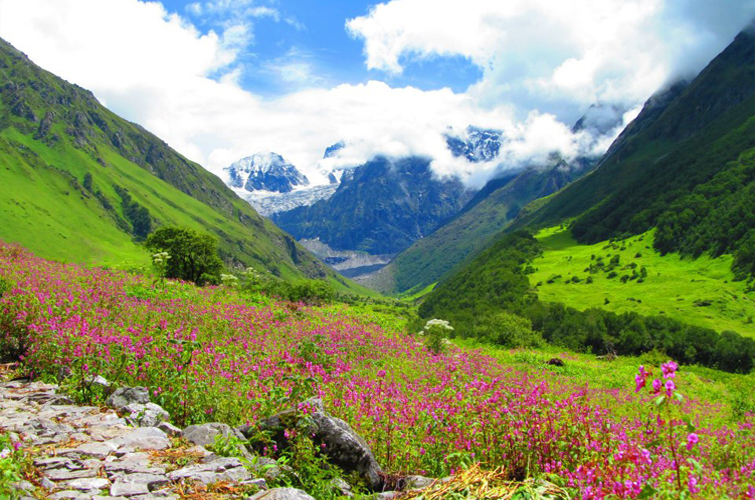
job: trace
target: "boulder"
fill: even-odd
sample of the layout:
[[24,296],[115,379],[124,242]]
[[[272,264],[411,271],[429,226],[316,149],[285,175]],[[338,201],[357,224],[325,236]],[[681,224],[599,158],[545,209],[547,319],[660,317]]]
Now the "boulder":
[[170,419],[170,414],[157,404],[151,403],[142,404],[140,403],[132,403],[120,408],[126,414],[125,419],[129,424],[140,427],[157,427],[160,423]]
[[226,424],[214,422],[210,423],[190,426],[183,430],[182,437],[196,445],[203,446],[213,445],[217,436],[227,437],[232,435],[243,441],[244,437],[240,432],[232,428]]
[[[307,415],[310,420],[310,428],[306,431],[312,435],[316,445],[321,446],[327,455],[329,461],[347,472],[357,472],[373,490],[379,491],[383,486],[382,472],[368,444],[344,421],[329,414],[325,411],[321,398],[311,398],[301,406],[306,409]],[[271,432],[276,442],[281,446],[285,446],[286,442],[283,430],[297,426],[295,420],[300,413],[303,417],[304,410],[289,409],[261,421],[257,425],[260,430]],[[256,434],[254,428],[250,426],[244,426],[239,430],[247,437],[252,437]]]
[[314,498],[301,490],[293,488],[276,488],[265,491],[261,491],[250,497],[246,500],[314,500]]
[[107,405],[119,410],[131,404],[146,404],[150,401],[148,388],[142,387],[123,387],[116,390],[112,395],[107,398],[106,403]]

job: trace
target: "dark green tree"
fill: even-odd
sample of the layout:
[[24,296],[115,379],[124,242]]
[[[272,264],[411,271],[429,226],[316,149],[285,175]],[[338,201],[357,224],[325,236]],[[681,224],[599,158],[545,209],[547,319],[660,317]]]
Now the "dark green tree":
[[203,234],[186,227],[169,226],[162,227],[151,233],[145,242],[146,248],[153,252],[167,252],[170,256],[166,270],[166,278],[179,279],[193,282],[200,285],[210,282],[217,282],[219,275],[223,268],[223,264],[217,253],[217,240],[209,234]]

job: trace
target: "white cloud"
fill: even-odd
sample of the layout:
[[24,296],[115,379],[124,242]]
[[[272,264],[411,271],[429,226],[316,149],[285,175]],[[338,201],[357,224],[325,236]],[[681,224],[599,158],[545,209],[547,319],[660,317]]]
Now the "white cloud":
[[280,60],[258,64],[283,85],[290,85],[292,91],[279,98],[263,98],[241,88],[240,54],[253,38],[252,18],[264,16],[289,22],[276,10],[251,0],[215,0],[192,3],[187,10],[198,17],[229,9],[234,12],[229,23],[218,22],[218,32],[201,33],[183,17],[168,15],[160,3],[135,0],[0,0],[0,34],[41,66],[92,91],[115,112],[148,128],[182,153],[217,173],[232,162],[259,151],[276,151],[314,178],[325,147],[344,139],[348,144],[341,159],[329,163],[361,162],[376,154],[429,156],[438,174],[457,174],[478,185],[498,167],[498,162],[476,165],[450,155],[442,135],[472,125],[503,130],[509,142],[503,154],[510,165],[519,165],[557,150],[566,156],[609,146],[584,132],[572,134],[567,126],[598,99],[635,106],[673,74],[706,61],[701,55],[679,57],[689,46],[713,56],[736,30],[734,20],[720,14],[713,29],[685,11],[673,15],[661,0],[506,1],[468,0],[457,10],[458,2],[399,0],[376,6],[369,15],[349,21],[349,29],[364,40],[367,65],[398,73],[413,59],[461,54],[485,70],[482,80],[462,94],[446,89],[423,91],[412,87],[396,88],[377,80],[357,85],[326,85],[304,53],[293,51]]
[[509,0],[505,1],[469,0],[458,2],[430,0],[394,0],[374,6],[369,14],[348,21],[346,27],[353,36],[363,41],[367,67],[398,74],[415,59],[454,55],[467,57],[485,71],[483,79],[469,91],[482,105],[495,106],[500,102],[516,102],[525,117],[531,109],[554,112],[563,120],[577,119],[578,110],[598,101],[632,104],[645,99],[673,75],[695,70],[721,50],[755,13],[752,0],[723,0],[712,2],[697,0]]

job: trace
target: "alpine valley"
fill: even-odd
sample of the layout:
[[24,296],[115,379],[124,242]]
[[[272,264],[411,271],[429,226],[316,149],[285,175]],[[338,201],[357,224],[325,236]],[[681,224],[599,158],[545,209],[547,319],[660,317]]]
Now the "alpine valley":
[[[134,36],[121,38],[101,2],[0,0],[0,32],[19,47],[0,39],[0,500],[641,500],[755,499],[755,121],[755,23],[700,55],[735,17],[730,3],[685,2],[683,10],[666,2],[442,2],[391,0],[373,6],[356,2],[264,2],[119,0],[107,4]],[[93,93],[36,65],[21,50],[43,55],[48,38],[75,82],[94,82]],[[140,116],[168,141],[117,115],[106,104],[135,120]],[[100,33],[83,43],[72,28]],[[111,75],[113,59],[129,71]],[[612,15],[598,23],[592,10]]]

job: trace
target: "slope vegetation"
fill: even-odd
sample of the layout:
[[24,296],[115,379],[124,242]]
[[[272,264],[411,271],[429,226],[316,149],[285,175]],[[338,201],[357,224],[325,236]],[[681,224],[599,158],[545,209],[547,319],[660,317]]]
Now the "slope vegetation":
[[490,181],[464,208],[461,212],[427,236],[417,241],[409,248],[398,255],[389,265],[360,282],[386,293],[400,293],[420,290],[439,280],[444,274],[487,245],[491,237],[506,228],[514,220],[520,209],[533,200],[552,194],[565,186],[585,171],[567,167],[562,161],[555,166],[545,169],[531,168],[519,173]]
[[218,238],[221,255],[227,264],[256,267],[284,278],[325,277],[327,273],[324,267],[290,237],[260,216],[213,175],[177,153],[159,139],[135,124],[125,121],[103,107],[90,92],[68,83],[36,66],[23,54],[0,40],[0,155],[2,161],[0,175],[0,238],[20,243],[44,256],[69,261],[118,265],[142,265],[147,256],[137,243],[152,229],[161,225],[178,224],[213,233]]

